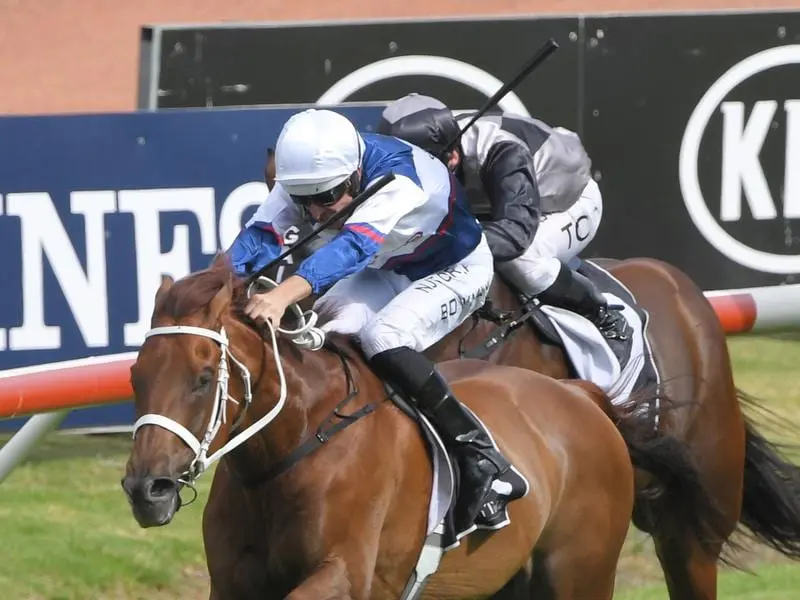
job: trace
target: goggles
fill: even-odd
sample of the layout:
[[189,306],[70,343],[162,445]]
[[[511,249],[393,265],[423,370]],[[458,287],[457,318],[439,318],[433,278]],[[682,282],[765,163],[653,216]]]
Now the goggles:
[[302,195],[290,194],[292,201],[297,205],[303,208],[307,208],[312,205],[323,207],[329,207],[337,203],[353,186],[353,178],[352,176],[330,190],[308,195]]

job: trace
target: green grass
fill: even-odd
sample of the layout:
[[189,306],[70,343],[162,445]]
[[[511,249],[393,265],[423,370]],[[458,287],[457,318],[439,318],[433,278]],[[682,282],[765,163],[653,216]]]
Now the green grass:
[[[800,567],[793,565],[775,565],[765,564],[760,566],[756,576],[744,573],[727,573],[722,576],[718,589],[718,597],[727,600],[790,600],[800,595]],[[669,600],[663,584],[652,584],[647,586],[622,589],[614,596],[619,600]]]
[[[27,464],[15,471],[0,487],[0,598],[19,599],[78,600],[102,598],[189,597],[205,597],[206,580],[200,530],[201,502],[185,507],[170,527],[142,530],[134,521],[119,483],[130,446],[129,436],[89,436],[51,435]],[[211,478],[202,480],[200,489],[204,501]]]
[[769,336],[729,337],[728,344],[734,368],[735,379],[738,387],[765,400],[770,408],[787,416],[800,416],[800,379],[796,376],[798,361],[800,357],[800,335],[794,334]]
[[[200,529],[201,515],[211,479],[211,472],[200,481],[198,502],[182,509],[169,527],[143,530],[134,521],[119,484],[130,447],[129,436],[79,436],[53,434],[38,449],[35,455],[0,485],[0,599],[27,600],[50,600],[207,598],[207,581]],[[800,342],[789,336],[732,338],[730,344],[738,386],[764,400],[770,409],[800,425],[800,379],[794,374],[800,359]],[[721,599],[782,600],[800,596],[800,567],[760,547],[746,557],[745,565],[757,575],[725,570],[720,579]],[[663,600],[667,598],[660,570],[647,537],[632,529],[620,566],[617,598],[624,600]]]

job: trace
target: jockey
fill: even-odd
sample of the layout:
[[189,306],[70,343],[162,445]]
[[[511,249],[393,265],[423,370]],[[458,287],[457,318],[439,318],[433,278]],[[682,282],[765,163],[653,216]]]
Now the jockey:
[[511,467],[508,461],[495,448],[480,422],[458,401],[432,362],[422,352],[452,331],[484,303],[493,277],[493,258],[479,223],[467,208],[464,191],[444,165],[425,152],[395,138],[359,132],[347,118],[333,111],[309,109],[292,116],[285,125],[275,146],[275,186],[228,250],[234,268],[242,277],[258,271],[279,254],[287,228],[304,220],[320,223],[352,203],[353,197],[390,171],[396,178],[356,209],[327,242],[301,263],[295,272],[274,289],[252,296],[245,310],[256,322],[270,321],[277,326],[289,305],[313,295],[322,295],[314,304],[324,331],[356,335],[374,373],[406,393],[434,423],[458,459],[464,488],[463,513],[456,524],[492,526],[494,502],[487,502],[493,480]]
[[608,306],[605,298],[589,279],[569,268],[566,264],[581,252],[594,238],[602,217],[602,195],[590,172],[591,162],[578,136],[569,130],[551,127],[539,120],[509,114],[481,116],[464,134],[459,145],[447,156],[439,156],[470,116],[456,117],[442,102],[428,96],[410,94],[387,105],[376,132],[398,137],[425,149],[445,162],[472,195],[477,193],[482,200],[488,197],[491,216],[484,229],[499,272],[525,295],[538,297],[540,302],[571,310],[589,319],[608,340],[625,340],[633,332],[616,306]]

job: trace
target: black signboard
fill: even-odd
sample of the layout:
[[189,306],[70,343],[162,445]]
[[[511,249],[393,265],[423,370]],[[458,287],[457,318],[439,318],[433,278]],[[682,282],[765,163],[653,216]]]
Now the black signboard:
[[518,88],[501,108],[531,115],[578,132],[589,150],[604,199],[603,225],[585,255],[617,257],[644,256],[658,257],[686,271],[706,290],[793,282],[800,273],[800,13],[784,12],[690,14],[486,19],[202,27],[156,27],[144,29],[140,107],[153,109],[278,104],[387,102],[412,91],[434,95],[455,109],[479,107],[548,37],[556,39],[562,48]]
[[560,50],[514,92],[520,101],[509,95],[503,108],[525,110],[568,127],[577,127],[580,116],[578,77],[578,19],[513,18],[488,21],[479,19],[459,20],[316,24],[193,28],[145,28],[143,37],[151,48],[157,46],[148,40],[158,39],[157,72],[149,77],[150,92],[140,96],[140,108],[203,107],[316,103],[322,99],[328,104],[377,101],[387,102],[413,91],[433,95],[454,108],[472,109],[481,105],[501,84],[509,80],[546,40],[552,37],[561,44]]
[[616,256],[651,255],[682,267],[707,289],[768,285],[793,280],[792,274],[800,273],[800,14],[753,13],[734,15],[715,14],[648,17],[590,18],[586,22],[584,139],[593,159],[605,200],[603,225],[592,247],[593,252]]

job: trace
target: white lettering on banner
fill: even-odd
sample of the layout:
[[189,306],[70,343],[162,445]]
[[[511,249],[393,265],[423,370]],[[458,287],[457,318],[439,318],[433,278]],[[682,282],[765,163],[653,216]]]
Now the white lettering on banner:
[[[215,208],[215,192],[213,188],[78,191],[70,193],[70,211],[84,218],[86,267],[85,271],[50,195],[44,192],[12,193],[0,197],[0,214],[19,218],[22,244],[22,325],[8,330],[0,327],[0,349],[13,351],[57,349],[62,345],[61,324],[47,324],[45,310],[44,267],[47,259],[86,346],[90,348],[108,347],[110,335],[108,301],[107,270],[114,267],[107,262],[105,215],[117,212],[132,214],[134,230],[138,311],[136,321],[123,324],[123,338],[126,347],[139,347],[149,324],[155,295],[163,273],[179,279],[191,271],[189,225],[181,224],[173,227],[172,248],[161,250],[162,214],[178,212],[190,212],[199,226],[201,253],[212,256],[219,248],[228,248],[240,231],[243,211],[262,203],[269,190],[263,182],[248,182],[233,190],[223,203],[218,229]],[[133,286],[134,273],[128,275]]]
[[60,327],[45,324],[44,308],[43,259],[46,256],[87,346],[92,348],[108,346],[108,322],[104,215],[115,212],[115,199],[113,191],[77,191],[70,195],[71,213],[83,215],[86,244],[87,268],[85,273],[48,193],[32,193],[8,194],[6,215],[20,217],[22,244],[23,325],[10,329],[9,346],[14,350],[25,350],[59,348],[61,341]]
[[785,218],[800,218],[800,100],[788,100],[783,103],[786,116],[786,129],[785,172],[784,183],[783,214]]
[[[679,177],[682,196],[690,217],[701,234],[720,252],[740,265],[764,272],[779,274],[800,273],[800,255],[775,254],[749,247],[725,231],[719,222],[738,221],[742,215],[742,205],[745,199],[749,210],[755,220],[800,218],[800,132],[800,99],[790,99],[782,103],[786,116],[784,176],[783,180],[782,211],[778,210],[769,188],[759,157],[779,106],[776,100],[758,99],[746,120],[744,103],[724,100],[731,91],[750,77],[773,68],[800,64],[800,44],[771,48],[746,58],[729,69],[707,90],[691,114],[684,133],[679,156]],[[723,122],[720,213],[718,220],[711,212],[699,184],[698,171],[700,146],[706,127],[719,107]]]
[[132,213],[134,217],[134,229],[137,258],[137,282],[139,315],[137,321],[124,325],[124,342],[126,346],[138,346],[143,342],[145,333],[149,329],[155,295],[160,285],[162,273],[177,279],[182,278],[191,271],[189,239],[189,230],[187,225],[175,225],[173,245],[169,251],[161,252],[160,212],[192,211],[200,226],[201,251],[205,254],[213,254],[217,249],[214,196],[213,188],[123,190],[119,192],[119,211]]
[[759,158],[764,143],[777,107],[777,101],[757,101],[745,127],[744,122],[745,107],[743,102],[724,102],[721,106],[723,117],[722,177],[720,218],[724,221],[738,221],[741,217],[742,191],[747,199],[753,217],[758,220],[775,218],[777,214]]

